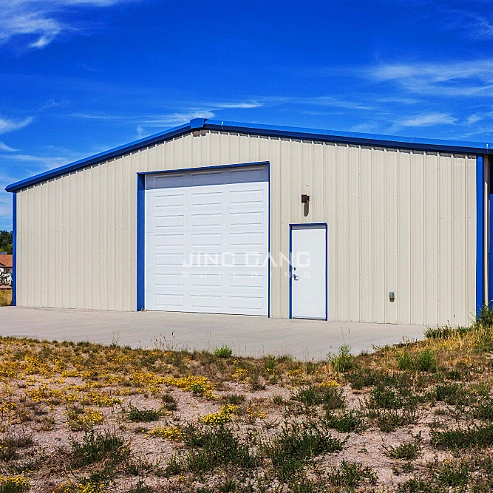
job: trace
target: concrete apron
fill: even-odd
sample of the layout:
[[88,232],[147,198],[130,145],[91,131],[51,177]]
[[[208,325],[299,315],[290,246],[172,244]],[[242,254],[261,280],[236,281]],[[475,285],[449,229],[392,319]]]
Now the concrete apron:
[[233,349],[235,355],[243,356],[290,355],[296,359],[317,361],[325,359],[328,352],[336,353],[342,345],[350,345],[353,355],[365,351],[370,352],[379,347],[423,338],[424,326],[306,320],[271,319],[253,316],[203,314],[168,312],[121,312],[13,307],[1,307],[0,312],[0,336],[10,336],[63,341],[86,341],[105,344],[147,348],[159,348],[169,350],[209,350],[226,345]]

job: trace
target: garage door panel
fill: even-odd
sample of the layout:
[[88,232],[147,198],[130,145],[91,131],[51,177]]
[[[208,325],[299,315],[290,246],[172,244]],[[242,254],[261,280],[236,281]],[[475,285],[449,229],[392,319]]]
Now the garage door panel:
[[191,227],[197,226],[201,227],[206,228],[213,226],[222,227],[223,225],[223,218],[224,214],[221,212],[213,212],[215,213],[204,214],[200,213],[196,213],[191,215]]
[[175,294],[157,294],[154,298],[154,304],[157,309],[162,308],[160,309],[176,310],[183,306],[184,302],[184,296]]
[[157,286],[177,288],[177,287],[182,288],[184,287],[184,278],[183,273],[179,273],[157,274],[154,275],[154,282]]
[[146,181],[146,308],[179,311],[268,315],[268,266],[266,261],[268,248],[268,174],[265,166],[238,170],[227,169],[210,172],[193,172],[174,176],[171,182],[166,182],[167,174],[159,178],[149,176],[149,188]]
[[223,192],[191,192],[191,206],[194,207],[215,206],[214,205],[222,207],[224,199],[223,198]]
[[223,298],[221,295],[213,296],[203,294],[205,295],[190,295],[190,306],[192,310],[203,309],[208,309],[221,310],[223,306]]
[[223,275],[216,273],[211,273],[201,272],[203,273],[192,274],[190,275],[191,287],[205,287],[211,289],[221,287],[223,282]]
[[183,266],[185,258],[183,253],[168,253],[164,254],[160,253],[155,255],[155,266],[164,266],[166,267],[171,266]]

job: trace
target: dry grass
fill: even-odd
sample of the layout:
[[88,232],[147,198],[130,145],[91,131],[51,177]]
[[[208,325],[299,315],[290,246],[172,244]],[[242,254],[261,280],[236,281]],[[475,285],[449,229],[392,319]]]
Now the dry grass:
[[429,332],[427,341],[386,347],[370,355],[351,356],[345,347],[322,362],[297,362],[288,357],[237,358],[224,347],[214,353],[177,351],[161,348],[146,350],[86,343],[53,342],[10,338],[0,339],[0,491],[49,493],[150,492],[326,492],[488,492],[493,490],[493,331],[488,311],[480,321],[465,329],[444,328]]

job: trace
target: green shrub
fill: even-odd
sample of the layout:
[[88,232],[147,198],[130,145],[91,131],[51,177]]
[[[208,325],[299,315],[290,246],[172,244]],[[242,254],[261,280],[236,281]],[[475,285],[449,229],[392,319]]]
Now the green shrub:
[[231,428],[224,424],[220,424],[216,426],[203,426],[191,424],[184,428],[184,443],[190,449],[184,460],[188,468],[191,472],[200,473],[210,471],[220,466],[228,464],[234,465],[243,468],[251,468],[255,466],[257,462],[257,458],[251,454],[247,445],[240,442],[239,438],[234,434]]
[[331,353],[327,353],[328,362],[336,372],[340,373],[344,373],[350,370],[354,367],[354,356],[350,354],[351,348],[349,345],[344,345],[339,348],[338,354]]
[[129,409],[125,413],[128,420],[132,422],[151,422],[159,420],[162,416],[162,411],[154,409],[140,409],[130,404]]
[[434,397],[437,401],[442,401],[449,405],[461,405],[465,406],[470,404],[470,396],[463,384],[455,383],[447,383],[445,384],[441,384],[436,386],[433,393]]
[[437,363],[436,356],[434,352],[428,348],[426,348],[421,352],[417,354],[416,359],[416,370],[424,372],[435,372]]
[[173,395],[169,393],[163,393],[165,394],[161,395],[161,399],[163,403],[163,407],[168,411],[173,411],[177,409],[177,402]]
[[72,466],[77,467],[87,466],[98,462],[107,459],[114,463],[124,463],[130,454],[130,450],[124,438],[108,431],[101,433],[95,433],[93,430],[85,433],[81,442],[77,442],[73,437],[70,439],[71,447],[71,462]]
[[348,462],[343,460],[338,468],[333,468],[328,474],[328,480],[331,485],[339,487],[351,488],[351,491],[362,484],[365,483],[372,485],[376,485],[378,477],[371,467],[363,467],[362,463],[354,462]]
[[307,406],[323,405],[327,409],[337,409],[345,407],[346,404],[342,389],[338,387],[310,386],[308,387],[300,388],[292,398],[292,399],[300,402]]
[[466,463],[461,461],[457,462],[447,462],[449,461],[440,463],[434,462],[429,465],[430,472],[434,481],[437,485],[442,486],[444,490],[448,490],[451,487],[460,487],[464,488],[464,492],[468,484],[470,476],[470,466]]
[[474,426],[463,429],[440,431],[431,430],[431,438],[430,442],[433,447],[444,449],[459,449],[476,447],[481,448],[489,447],[493,446],[493,423],[485,426]]
[[365,414],[358,410],[351,410],[346,412],[337,414],[333,414],[332,411],[328,411],[327,415],[324,422],[330,428],[343,433],[360,432],[367,428],[366,427]]
[[397,446],[389,446],[383,445],[384,453],[387,456],[391,458],[409,461],[415,460],[417,458],[421,455],[421,438],[419,435],[415,440],[403,443]]
[[214,356],[218,357],[219,358],[230,358],[233,354],[233,352],[231,348],[225,345],[222,346],[214,349]]
[[333,437],[320,426],[315,423],[299,423],[295,422],[284,425],[279,433],[272,438],[270,442],[265,447],[266,454],[271,460],[274,468],[279,479],[285,481],[301,470],[306,462],[319,455],[333,452],[341,450],[345,442]]

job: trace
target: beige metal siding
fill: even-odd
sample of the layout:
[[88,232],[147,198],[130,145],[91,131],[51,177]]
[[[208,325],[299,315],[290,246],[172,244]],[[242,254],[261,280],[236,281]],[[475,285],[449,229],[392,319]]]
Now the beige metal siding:
[[[18,192],[18,282],[17,304],[25,306],[45,306],[116,310],[135,310],[136,303],[136,173],[143,172],[264,161],[270,161],[271,252],[273,259],[271,274],[271,316],[287,318],[289,311],[289,283],[287,262],[281,260],[289,255],[289,223],[328,222],[329,254],[329,319],[334,320],[427,324],[467,324],[475,308],[476,224],[475,158],[471,157],[222,133],[201,130]],[[299,197],[303,192],[312,196],[307,216]],[[392,304],[388,298],[389,291],[395,291],[396,300]]]

